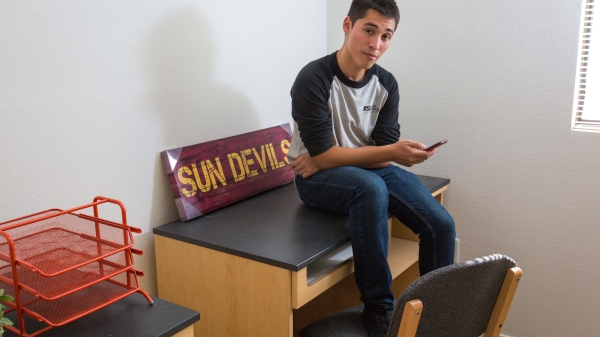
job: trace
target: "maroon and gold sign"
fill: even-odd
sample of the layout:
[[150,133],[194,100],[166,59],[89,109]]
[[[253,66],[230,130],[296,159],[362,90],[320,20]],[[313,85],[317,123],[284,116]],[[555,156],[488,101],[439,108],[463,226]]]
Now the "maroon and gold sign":
[[162,161],[169,179],[181,220],[185,221],[275,187],[291,182],[293,178],[294,172],[288,161],[287,154],[290,146],[291,132],[289,124],[279,126],[213,141],[161,152]]

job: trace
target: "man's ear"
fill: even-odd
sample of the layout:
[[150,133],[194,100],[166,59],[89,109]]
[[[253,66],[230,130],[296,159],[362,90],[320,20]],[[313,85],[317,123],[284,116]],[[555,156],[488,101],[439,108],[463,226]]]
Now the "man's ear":
[[348,34],[350,31],[352,27],[352,23],[350,17],[348,16],[344,19],[343,24],[343,30],[345,34]]

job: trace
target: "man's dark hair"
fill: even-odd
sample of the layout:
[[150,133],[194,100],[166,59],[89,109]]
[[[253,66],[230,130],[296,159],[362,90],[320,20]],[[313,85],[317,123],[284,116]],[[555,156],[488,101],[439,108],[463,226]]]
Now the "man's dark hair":
[[399,22],[400,16],[399,10],[395,1],[393,0],[353,0],[348,13],[353,26],[356,21],[365,17],[369,9],[373,9],[389,19],[395,19],[395,30],[397,27]]

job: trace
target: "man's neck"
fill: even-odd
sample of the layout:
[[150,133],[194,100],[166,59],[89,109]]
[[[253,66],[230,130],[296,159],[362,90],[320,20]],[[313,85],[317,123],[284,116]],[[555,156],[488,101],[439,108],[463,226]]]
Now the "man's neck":
[[355,64],[348,51],[346,48],[345,42],[344,44],[337,53],[336,56],[339,67],[343,74],[349,79],[356,82],[363,80],[366,74],[366,70],[359,67]]

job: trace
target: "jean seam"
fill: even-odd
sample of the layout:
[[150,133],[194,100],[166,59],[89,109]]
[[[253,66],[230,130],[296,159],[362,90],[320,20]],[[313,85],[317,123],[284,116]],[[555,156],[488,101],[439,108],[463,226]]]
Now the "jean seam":
[[399,202],[403,203],[405,207],[409,208],[427,227],[430,231],[432,236],[432,245],[433,249],[432,256],[432,265],[433,269],[437,269],[437,239],[436,234],[434,229],[429,222],[424,219],[421,215],[402,198],[391,191],[389,191],[389,194],[396,198]]
[[[367,261],[365,257],[365,252],[364,248],[365,246],[363,236],[364,238],[363,231],[363,226],[361,218],[362,210],[362,203],[358,203],[357,222],[357,229],[361,252],[361,258],[364,272],[363,274],[362,287],[367,293],[367,284],[369,284],[369,280],[367,280],[369,274],[370,273],[366,272]],[[364,294],[365,298],[369,298],[368,294]]]

